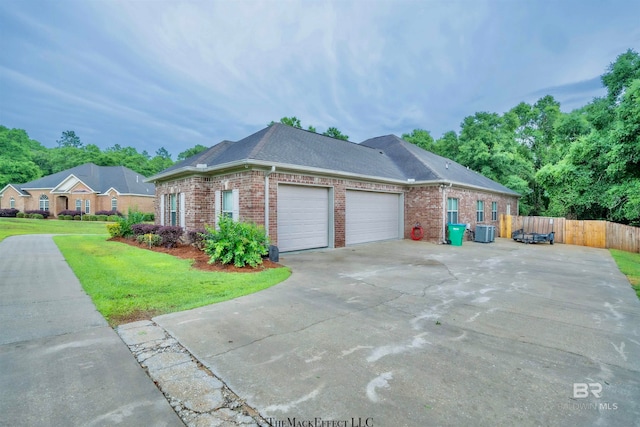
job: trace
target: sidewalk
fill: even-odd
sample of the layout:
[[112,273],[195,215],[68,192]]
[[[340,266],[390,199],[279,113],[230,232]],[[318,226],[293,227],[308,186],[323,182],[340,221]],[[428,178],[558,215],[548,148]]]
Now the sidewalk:
[[180,426],[184,425],[161,393],[139,365],[127,347],[96,310],[49,235],[11,236],[0,243],[0,415],[0,425],[15,426]]

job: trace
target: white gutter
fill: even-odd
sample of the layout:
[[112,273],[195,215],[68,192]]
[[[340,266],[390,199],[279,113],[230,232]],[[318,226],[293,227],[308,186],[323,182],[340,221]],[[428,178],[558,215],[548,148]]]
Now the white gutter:
[[267,237],[269,234],[269,176],[276,171],[276,166],[272,166],[270,170],[265,172],[265,182],[264,205],[264,219],[265,224],[264,226]]

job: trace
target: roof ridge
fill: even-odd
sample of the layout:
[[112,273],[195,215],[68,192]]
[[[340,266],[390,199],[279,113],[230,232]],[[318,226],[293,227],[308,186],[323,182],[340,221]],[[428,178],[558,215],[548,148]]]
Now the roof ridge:
[[283,124],[278,123],[274,123],[266,128],[266,131],[255,145],[248,154],[246,158],[254,158],[261,150],[268,141],[272,133],[274,133],[277,125],[288,126]]

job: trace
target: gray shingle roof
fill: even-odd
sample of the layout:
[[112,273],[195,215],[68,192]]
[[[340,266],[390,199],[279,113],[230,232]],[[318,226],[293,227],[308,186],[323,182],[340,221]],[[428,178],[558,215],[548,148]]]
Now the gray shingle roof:
[[155,187],[153,184],[144,182],[145,177],[138,173],[130,169],[123,166],[98,166],[92,163],[87,163],[82,165],[43,177],[39,179],[22,184],[10,184],[14,187],[20,190],[23,194],[28,194],[28,190],[41,188],[52,189],[59,185],[60,183],[71,175],[75,176],[96,192],[103,193],[112,188],[122,194],[146,195],[155,196]]
[[333,138],[282,124],[276,123],[236,142],[224,141],[201,153],[176,164],[150,179],[160,178],[165,179],[205,163],[208,171],[215,171],[216,167],[243,161],[270,162],[302,169],[307,168],[321,169],[329,172],[353,174],[401,181],[432,182],[445,181],[487,189],[492,191],[517,195],[515,192],[453,161],[424,150],[393,135],[389,135],[370,139],[360,144]]
[[383,151],[398,164],[402,164],[408,179],[412,178],[418,181],[440,180],[483,188],[498,192],[519,195],[518,193],[456,162],[423,149],[394,135],[389,135],[369,139],[360,144],[379,149]]

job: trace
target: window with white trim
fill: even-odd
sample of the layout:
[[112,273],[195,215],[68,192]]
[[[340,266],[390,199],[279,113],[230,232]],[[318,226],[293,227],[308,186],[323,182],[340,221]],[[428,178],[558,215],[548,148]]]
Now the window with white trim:
[[88,200],[85,200],[85,214],[90,214],[90,200],[86,199]]
[[75,204],[75,210],[79,212],[82,210],[82,200],[78,199],[76,199]]
[[177,196],[174,192],[174,194],[170,194],[170,223],[173,227],[177,225]]
[[477,222],[483,222],[484,220],[484,201],[480,200],[478,200],[477,203],[477,213],[476,218]]
[[112,197],[111,202],[111,210],[113,211],[117,211],[117,207],[118,203],[117,204],[117,199],[116,197]]
[[44,194],[40,196],[39,201],[39,208],[40,210],[49,211],[49,199],[47,195]]
[[11,209],[15,209],[15,200],[12,196],[10,199],[10,207]]
[[234,219],[233,218],[233,193],[230,189],[229,191],[222,191],[222,206],[221,213],[222,211],[222,216]]
[[457,224],[458,222],[458,208],[459,200],[456,198],[448,198],[447,201],[447,223],[453,224]]
[[493,203],[492,201],[492,212],[491,217],[492,221],[497,221],[498,219],[498,203],[494,201]]

